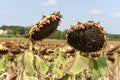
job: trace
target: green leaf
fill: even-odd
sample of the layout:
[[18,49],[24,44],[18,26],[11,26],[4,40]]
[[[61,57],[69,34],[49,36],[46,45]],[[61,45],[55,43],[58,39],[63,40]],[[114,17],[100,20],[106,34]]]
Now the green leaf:
[[100,57],[95,59],[91,58],[89,61],[89,65],[91,70],[92,70],[93,80],[99,79],[98,78],[106,75],[107,71],[107,67],[108,67],[107,63],[107,59],[104,57]]
[[35,77],[28,77],[28,80],[39,80]]
[[57,57],[58,54],[59,56],[60,52],[60,48],[58,47],[56,48],[55,48],[53,53],[55,58],[56,57]]
[[54,65],[60,68],[61,67],[63,67],[64,68],[66,64],[65,59],[63,56],[64,55],[59,54],[59,56],[55,59],[54,60]]
[[35,77],[31,76],[26,76],[25,72],[24,74],[23,72],[24,76],[23,74],[23,80],[39,80]]
[[54,68],[53,73],[53,77],[58,79],[62,78],[64,74],[63,75],[64,70],[62,69],[61,69],[54,67],[53,70]]
[[0,59],[0,72],[2,71],[6,71],[5,70],[6,65],[8,65],[8,59],[6,57],[2,57],[4,58]]
[[[88,69],[89,65],[88,67],[88,59],[84,57],[79,55],[79,54],[78,52],[75,58],[75,60],[72,65],[70,69],[69,68],[69,72],[73,74],[74,75],[78,74],[82,72],[86,69]],[[71,64],[70,63],[70,65],[71,65]]]
[[99,71],[101,76],[105,76],[107,72],[107,66],[108,68],[107,62],[107,58],[103,57],[99,58],[98,57],[97,62],[99,67]]
[[61,80],[71,80],[71,75],[67,74],[60,79]]
[[15,59],[16,61],[20,61],[22,58],[22,54],[16,54],[16,58]]
[[38,71],[42,74],[46,75],[46,73],[47,73],[49,69],[44,60],[43,60],[37,55],[35,55],[36,59],[36,63],[35,64]]
[[54,64],[53,69],[53,77],[59,79],[63,77],[66,65],[66,63],[65,59],[61,53],[59,53],[59,56],[55,59],[54,60],[53,66]]
[[89,62],[90,66],[89,64],[91,71],[92,69],[92,72],[93,80],[95,80],[100,77],[99,69],[97,61],[95,59],[91,58],[89,61],[91,62]]
[[32,52],[28,51],[26,51],[24,56],[24,60],[25,70],[28,74],[29,76],[33,76],[34,74],[34,68],[33,64],[34,56]]

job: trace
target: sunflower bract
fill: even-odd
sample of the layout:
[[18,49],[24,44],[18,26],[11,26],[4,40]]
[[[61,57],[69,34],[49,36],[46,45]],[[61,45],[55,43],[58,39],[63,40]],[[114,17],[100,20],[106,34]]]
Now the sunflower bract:
[[105,44],[106,40],[105,34],[107,33],[103,30],[103,29],[99,24],[92,21],[88,21],[87,23],[80,23],[79,21],[77,25],[73,26],[69,29],[68,29],[66,33],[67,33],[67,41],[70,45],[79,50],[85,52],[92,52],[100,50]]
[[43,17],[37,24],[33,25],[29,32],[30,39],[35,40],[41,40],[47,37],[56,30],[57,26],[59,26],[60,20],[61,22],[62,14],[61,16],[60,12],[57,12],[53,13],[49,16],[43,16]]

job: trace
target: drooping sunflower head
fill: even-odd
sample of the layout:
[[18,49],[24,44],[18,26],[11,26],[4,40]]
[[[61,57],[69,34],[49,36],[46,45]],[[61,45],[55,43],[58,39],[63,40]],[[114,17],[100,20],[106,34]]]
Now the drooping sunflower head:
[[29,35],[30,39],[35,40],[41,40],[47,37],[56,30],[57,26],[59,26],[60,20],[61,22],[62,14],[61,16],[60,12],[55,12],[53,13],[49,16],[43,16],[43,17],[37,24],[33,25],[29,32]]
[[2,45],[0,43],[0,54],[7,54],[8,53],[8,49]]
[[78,22],[78,24],[74,26],[70,26],[72,27],[66,31],[67,42],[72,46],[77,49],[84,52],[92,52],[100,50],[106,43],[106,33],[103,29],[99,23],[96,23],[92,21],[88,21],[87,23],[82,23]]

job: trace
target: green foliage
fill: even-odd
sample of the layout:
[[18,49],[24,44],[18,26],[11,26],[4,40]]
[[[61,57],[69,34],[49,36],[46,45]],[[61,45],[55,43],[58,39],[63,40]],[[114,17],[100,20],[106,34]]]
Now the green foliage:
[[53,34],[48,37],[48,38],[53,39],[65,39],[65,31],[56,30]]
[[[82,56],[80,52],[76,50],[76,51],[72,53],[62,52],[62,50],[63,48],[66,49],[66,46],[65,48],[59,47],[54,48],[51,53],[39,54],[39,56],[35,50],[33,50],[33,47],[37,47],[41,45],[33,45],[32,43],[28,46],[31,47],[27,50],[28,49],[23,49],[23,51],[19,54],[15,54],[14,59],[10,61],[7,55],[8,54],[3,55],[0,59],[0,77],[3,72],[4,73],[10,73],[14,71],[15,71],[18,73],[17,78],[19,78],[18,80],[53,80],[73,80],[87,79],[86,74],[85,76],[85,71],[87,70],[89,71],[91,75],[89,76],[93,79],[91,80],[96,80],[101,77],[106,75],[108,66],[106,57],[95,57],[97,58],[86,57]],[[1,76],[0,79],[1,80],[6,80],[6,77]],[[9,51],[8,53],[10,53]],[[8,76],[7,74],[6,76]]]
[[59,54],[57,58],[55,59],[54,60],[54,64],[53,62],[54,67],[53,70],[54,68],[53,73],[53,77],[59,79],[61,79],[63,77],[66,65],[66,62],[64,57],[59,51]]
[[59,68],[61,67],[65,67],[66,66],[65,59],[63,56],[64,55],[59,54],[59,56],[55,59],[54,60],[54,65]]
[[26,74],[24,72],[23,80],[39,80],[35,77],[31,76],[26,76]]
[[4,57],[0,59],[0,72],[3,71],[5,71],[5,68],[8,64],[8,60],[5,55]]
[[8,38],[12,37],[16,37],[16,35],[12,34],[0,34],[0,37],[10,37]]
[[[104,57],[92,58],[88,58],[81,56],[79,52],[77,51],[75,54],[77,55],[74,57],[65,57],[65,56],[61,51],[60,52],[61,48],[57,47],[51,55],[51,56],[55,56],[54,60],[51,62],[47,62],[46,60],[35,54],[32,53],[34,52],[27,50],[25,52],[23,57],[22,59],[21,55],[17,55],[15,61],[18,61],[16,62],[20,63],[19,61],[23,60],[24,61],[20,67],[15,67],[13,68],[18,68],[19,74],[20,75],[22,71],[21,71],[23,66],[23,80],[38,80],[38,76],[35,76],[35,74],[37,74],[42,78],[40,79],[47,80],[51,79],[64,80],[73,80],[71,79],[79,80],[82,72],[83,74],[85,70],[91,70],[92,75],[91,73],[92,80],[97,80],[98,78],[106,75],[108,66],[107,61],[108,60]],[[4,58],[1,58],[0,61],[0,72],[4,72],[6,67],[8,64],[9,60],[4,55]],[[44,57],[44,56],[45,55],[41,56]],[[12,64],[11,65],[12,67]]]
[[[5,30],[9,31],[8,32],[8,34],[4,34],[0,35],[0,37],[27,37],[28,39],[28,34],[30,27],[18,26],[12,25],[14,26],[8,26],[4,25],[0,27],[0,29]],[[53,39],[65,39],[65,32],[67,31],[63,30],[65,31],[56,30],[53,34],[48,37],[48,38]],[[107,34],[107,35],[110,41],[111,40],[120,40],[120,35],[118,34]]]
[[[28,36],[29,38],[28,33],[30,29],[30,27],[18,26],[8,26],[4,25],[0,27],[0,29],[8,31],[8,33],[6,34],[0,34],[0,37],[23,37],[28,38]],[[48,38],[53,39],[65,39],[65,31],[56,30],[53,34],[48,37]]]
[[[105,76],[107,72],[107,66],[108,68],[107,59],[105,57],[91,58],[87,58],[80,55],[79,51],[78,50],[75,54],[77,55],[74,57],[65,57],[65,56],[61,51],[60,52],[61,48],[57,47],[54,51],[51,56],[53,56],[55,57],[53,61],[52,62],[48,62],[44,59],[37,55],[33,54],[33,52],[28,50],[25,51],[23,58],[19,55],[17,55],[15,60],[19,62],[19,61],[23,59],[24,61],[23,65],[19,66],[22,67],[23,67],[23,80],[38,80],[38,76],[35,76],[35,74],[38,74],[41,78],[42,79],[44,80],[49,79],[66,80],[73,80],[71,79],[79,80],[81,75],[81,73],[82,73],[86,70],[91,70],[92,74],[91,73],[92,80],[96,80],[100,77]],[[6,65],[8,64],[8,60],[6,56],[5,58],[1,58],[0,61],[0,72],[3,71],[5,71]],[[22,68],[18,68],[20,72],[21,73]],[[15,68],[17,68],[16,66]],[[52,76],[49,76],[50,75]]]
[[27,34],[28,32],[30,28],[30,27],[16,26],[8,26],[4,25],[0,27],[0,29],[8,31],[7,32],[7,34],[1,34],[0,37],[25,37],[26,36],[26,32]]
[[107,67],[108,67],[107,63],[107,59],[104,57],[100,57],[96,59],[91,58],[89,61],[90,68],[92,71],[93,80],[99,79],[98,78],[106,75],[107,71]]
[[63,68],[60,68],[60,69],[56,67],[54,67],[53,73],[52,77],[53,75],[53,78],[57,79],[61,79],[63,77],[64,73],[62,72],[64,72]]
[[60,79],[61,80],[71,80],[71,75],[67,74]]
[[[39,80],[35,77],[28,77],[28,80]],[[25,78],[25,80],[26,80],[26,79]]]
[[43,60],[38,56],[37,55],[35,56],[36,60],[35,63],[36,67],[40,74],[46,75],[46,73],[47,73],[49,69],[44,60]]
[[25,69],[26,73],[30,76],[33,76],[34,74],[34,64],[33,66],[34,62],[33,64],[34,58],[34,56],[32,52],[26,51],[24,57],[24,61]]
[[89,65],[88,67],[88,59],[84,57],[79,55],[79,53],[77,53],[75,60],[73,63],[73,64],[69,70],[69,72],[73,74],[74,75],[76,75],[82,72],[86,69],[88,69]]
[[120,35],[118,34],[107,34],[107,37],[110,39],[108,40],[120,41]]

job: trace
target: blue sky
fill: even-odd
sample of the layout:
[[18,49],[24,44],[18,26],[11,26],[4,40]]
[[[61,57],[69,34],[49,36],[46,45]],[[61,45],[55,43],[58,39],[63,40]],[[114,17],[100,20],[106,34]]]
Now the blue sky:
[[61,13],[63,16],[62,22],[58,28],[60,30],[64,30],[70,28],[70,25],[76,25],[78,21],[83,23],[89,21],[87,20],[92,20],[96,22],[100,22],[101,26],[109,33],[118,34],[120,34],[120,0],[0,0],[0,26],[5,25],[17,25],[26,26],[30,26],[38,22],[42,17],[42,15],[48,15],[56,11],[61,11]]

